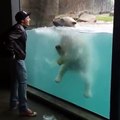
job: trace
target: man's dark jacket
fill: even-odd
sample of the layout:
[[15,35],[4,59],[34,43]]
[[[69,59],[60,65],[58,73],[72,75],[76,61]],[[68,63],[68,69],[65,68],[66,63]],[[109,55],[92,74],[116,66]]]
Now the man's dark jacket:
[[3,52],[4,50],[3,54],[4,54],[3,56],[9,57],[13,58],[17,60],[24,60],[26,56],[26,45],[27,35],[25,29],[25,27],[20,24],[15,24],[15,25],[11,27],[10,31],[8,33],[5,37],[3,44]]

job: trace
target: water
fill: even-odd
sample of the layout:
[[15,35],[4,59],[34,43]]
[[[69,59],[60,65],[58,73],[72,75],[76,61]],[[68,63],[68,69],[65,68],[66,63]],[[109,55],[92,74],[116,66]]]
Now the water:
[[[112,31],[104,31],[100,29],[96,31],[92,29],[73,28],[61,27],[45,27],[43,28],[39,28],[27,31],[28,35],[27,54],[26,64],[28,71],[28,84],[53,95],[68,101],[69,102],[93,112],[109,119],[110,105],[110,94],[111,72],[111,67],[112,45]],[[67,51],[65,54],[58,52],[55,47],[57,45],[61,45],[64,50],[62,51]],[[63,64],[65,66],[62,69]],[[61,65],[58,65],[57,62]],[[59,72],[61,68],[61,72]],[[60,75],[63,74],[63,76]]]

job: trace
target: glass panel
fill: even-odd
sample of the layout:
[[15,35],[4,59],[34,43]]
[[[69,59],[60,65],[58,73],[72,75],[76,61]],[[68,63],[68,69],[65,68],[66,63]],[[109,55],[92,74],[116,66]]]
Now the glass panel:
[[114,0],[21,0],[21,9],[32,12],[31,17],[31,29],[27,30],[28,36],[27,53],[27,57],[26,61],[28,72],[28,84],[53,95],[68,101],[76,105],[109,119],[110,105],[110,95],[111,73],[112,45],[113,26],[114,8]]

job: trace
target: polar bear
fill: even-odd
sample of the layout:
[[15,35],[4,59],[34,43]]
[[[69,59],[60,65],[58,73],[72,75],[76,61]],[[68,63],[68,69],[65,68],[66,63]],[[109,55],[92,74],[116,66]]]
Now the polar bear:
[[77,21],[73,19],[74,18],[67,16],[63,16],[65,17],[57,17],[53,19],[53,23],[57,28],[57,26],[61,26],[74,27],[77,22]]
[[81,76],[84,81],[85,85],[84,90],[84,96],[88,98],[92,96],[91,88],[92,84],[92,79],[90,73],[89,67],[90,63],[90,52],[88,44],[86,44],[86,41],[79,38],[80,37],[69,35],[62,35],[61,39],[59,44],[55,46],[55,48],[60,57],[59,58],[57,61],[57,62],[60,66],[60,69],[55,79],[55,80],[57,83],[61,82],[62,79],[64,75],[67,71],[74,71],[80,73]]

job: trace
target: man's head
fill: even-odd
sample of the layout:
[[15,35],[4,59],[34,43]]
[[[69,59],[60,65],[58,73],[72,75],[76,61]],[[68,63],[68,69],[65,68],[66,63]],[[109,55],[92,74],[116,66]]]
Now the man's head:
[[31,13],[28,13],[24,11],[20,11],[16,13],[15,18],[18,24],[19,23],[25,25],[29,25],[30,17],[29,17]]

